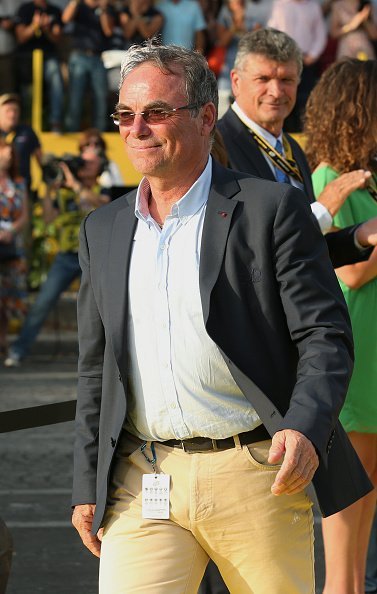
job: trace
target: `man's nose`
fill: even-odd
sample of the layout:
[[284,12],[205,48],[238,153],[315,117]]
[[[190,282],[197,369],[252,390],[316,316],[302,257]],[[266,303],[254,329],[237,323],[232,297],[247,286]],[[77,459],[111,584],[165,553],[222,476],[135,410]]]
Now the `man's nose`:
[[142,136],[146,136],[150,134],[150,128],[144,118],[142,114],[137,114],[134,116],[134,120],[131,127],[130,128],[130,134],[137,138]]
[[281,97],[284,93],[284,87],[283,82],[277,79],[270,79],[268,87],[269,93],[275,97]]

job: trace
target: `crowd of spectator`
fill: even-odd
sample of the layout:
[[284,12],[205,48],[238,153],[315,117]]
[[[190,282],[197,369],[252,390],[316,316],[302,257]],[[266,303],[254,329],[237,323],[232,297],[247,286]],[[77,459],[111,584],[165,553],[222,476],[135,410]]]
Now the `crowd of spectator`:
[[112,124],[108,117],[116,96],[119,68],[123,51],[133,44],[158,35],[164,43],[193,47],[206,55],[218,74],[220,97],[220,117],[227,109],[231,92],[229,74],[232,67],[239,39],[245,32],[268,26],[284,31],[293,37],[303,51],[304,69],[296,108],[287,124],[288,131],[299,131],[301,127],[301,115],[309,94],[320,74],[327,65],[339,57],[371,58],[375,56],[375,44],[377,37],[377,5],[369,2],[349,0],[155,0],[46,0],[2,0],[0,7],[0,94],[17,92],[20,96],[24,115],[30,114],[32,81],[32,56],[35,49],[43,50],[44,59],[45,111],[44,127],[57,133],[76,131],[92,125],[101,131],[112,130]]

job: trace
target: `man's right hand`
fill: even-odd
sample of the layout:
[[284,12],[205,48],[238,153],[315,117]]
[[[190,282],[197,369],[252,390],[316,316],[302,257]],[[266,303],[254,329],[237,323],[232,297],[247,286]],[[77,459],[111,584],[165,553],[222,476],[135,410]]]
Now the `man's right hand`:
[[95,536],[91,532],[93,518],[95,510],[95,504],[84,504],[75,506],[72,517],[72,523],[73,525],[79,533],[83,543],[95,556],[100,557],[102,534],[102,528]]
[[360,169],[345,173],[328,183],[317,199],[317,201],[324,205],[333,218],[349,195],[356,190],[362,188],[366,187],[371,177],[371,171]]

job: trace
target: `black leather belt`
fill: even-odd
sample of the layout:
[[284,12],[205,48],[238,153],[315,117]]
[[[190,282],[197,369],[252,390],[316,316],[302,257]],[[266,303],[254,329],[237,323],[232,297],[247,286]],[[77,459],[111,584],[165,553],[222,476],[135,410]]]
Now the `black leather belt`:
[[[213,451],[230,449],[235,447],[235,441],[233,437],[230,437],[222,439],[214,439],[203,437],[196,437],[191,439],[179,440],[172,439],[162,442],[162,445],[180,448],[189,453],[196,453]],[[260,425],[253,430],[241,433],[238,435],[241,445],[246,445],[260,441],[263,441],[271,438],[267,430],[264,425]]]

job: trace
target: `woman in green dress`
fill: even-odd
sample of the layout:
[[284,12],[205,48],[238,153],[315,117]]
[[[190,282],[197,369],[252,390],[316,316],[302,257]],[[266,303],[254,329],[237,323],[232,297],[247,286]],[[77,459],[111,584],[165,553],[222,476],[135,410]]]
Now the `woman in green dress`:
[[[320,194],[325,186],[343,173],[356,169],[370,170],[372,174],[370,185],[366,188],[352,192],[334,218],[334,227],[340,228],[359,223],[377,215],[377,62],[372,60],[364,61],[349,59],[334,64],[326,71],[313,91],[307,106],[305,130],[307,137],[307,155],[313,170],[313,183],[316,195]],[[355,347],[355,367],[340,419],[374,485],[377,485],[377,249],[376,247],[366,262],[345,266],[336,270],[349,310],[353,328]],[[323,594],[364,594],[364,575],[369,536],[376,505],[376,488],[372,493],[348,508],[322,521],[326,564],[326,581]]]

